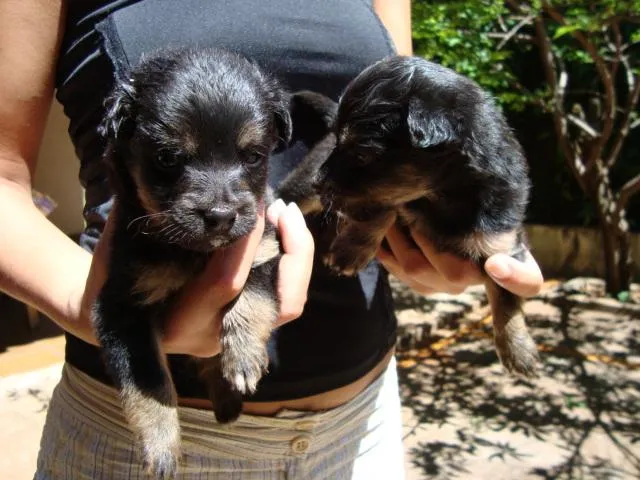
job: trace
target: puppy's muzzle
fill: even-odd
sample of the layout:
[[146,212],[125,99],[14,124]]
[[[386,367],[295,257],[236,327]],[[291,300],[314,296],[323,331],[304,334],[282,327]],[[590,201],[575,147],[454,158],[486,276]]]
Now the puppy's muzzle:
[[208,231],[215,233],[222,234],[229,231],[232,228],[236,221],[238,214],[237,210],[232,208],[216,206],[216,207],[198,209],[198,214],[201,216]]

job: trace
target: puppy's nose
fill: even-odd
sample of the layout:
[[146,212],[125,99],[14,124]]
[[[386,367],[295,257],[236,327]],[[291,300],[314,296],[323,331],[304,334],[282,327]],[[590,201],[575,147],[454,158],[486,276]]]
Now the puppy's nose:
[[214,208],[204,209],[200,210],[201,215],[208,227],[218,230],[229,230],[233,225],[236,219],[237,214],[234,209],[215,207]]

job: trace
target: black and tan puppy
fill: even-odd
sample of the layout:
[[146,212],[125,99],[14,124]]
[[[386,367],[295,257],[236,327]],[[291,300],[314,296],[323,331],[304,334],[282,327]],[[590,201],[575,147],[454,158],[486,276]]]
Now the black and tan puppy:
[[[501,252],[522,259],[526,249],[522,227],[529,190],[526,161],[520,146],[491,98],[475,83],[451,70],[419,58],[398,56],[385,59],[366,69],[347,86],[338,105],[315,93],[304,92],[294,95],[291,114],[303,113],[324,121],[324,132],[313,127],[313,135],[302,133],[312,148],[300,166],[282,184],[279,196],[307,207],[306,214],[324,207],[325,220],[334,225],[324,230],[331,233],[325,258],[330,267],[341,274],[354,274],[372,260],[388,229],[396,220],[430,239],[440,251],[453,253],[482,265],[489,256]],[[508,371],[534,377],[538,359],[537,349],[527,330],[519,298],[497,285],[486,276],[486,285],[492,309],[497,353]],[[304,183],[304,178],[314,178],[316,195],[313,186]]]
[[[158,339],[174,302],[189,280],[202,271],[215,250],[225,248],[254,229],[258,210],[266,203],[267,158],[281,140],[286,141],[290,134],[289,100],[275,81],[243,57],[224,51],[209,49],[178,49],[159,52],[143,60],[133,71],[130,80],[117,87],[110,100],[103,130],[107,138],[106,160],[110,168],[110,183],[117,199],[108,276],[93,309],[93,321],[109,369],[120,390],[126,417],[143,444],[145,462],[158,478],[171,478],[176,470],[180,434],[176,406],[176,392]],[[222,318],[220,356],[199,361],[211,393],[216,417],[222,422],[234,420],[240,414],[242,395],[252,393],[268,365],[266,344],[278,312],[275,283],[280,252],[274,230],[268,226],[246,286]]]

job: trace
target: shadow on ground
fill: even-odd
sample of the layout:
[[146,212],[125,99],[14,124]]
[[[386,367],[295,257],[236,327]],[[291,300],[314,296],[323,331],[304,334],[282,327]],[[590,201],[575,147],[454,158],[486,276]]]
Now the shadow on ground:
[[[438,320],[429,329],[429,339],[423,345],[399,352],[399,369],[404,408],[405,444],[410,460],[409,479],[630,479],[640,478],[640,347],[638,341],[640,326],[640,305],[621,304],[610,299],[592,297],[560,286],[527,303],[526,310],[531,331],[541,351],[543,365],[540,378],[530,381],[511,378],[499,366],[492,345],[490,321],[466,321],[470,308],[463,308],[457,331],[452,332]],[[405,302],[405,308],[422,310],[426,317],[433,316],[433,303]]]

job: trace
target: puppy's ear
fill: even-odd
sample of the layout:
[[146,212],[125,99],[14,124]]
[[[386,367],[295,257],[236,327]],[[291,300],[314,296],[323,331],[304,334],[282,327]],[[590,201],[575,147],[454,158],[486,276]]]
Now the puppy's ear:
[[135,89],[131,83],[127,82],[122,82],[116,86],[111,94],[105,101],[105,116],[99,128],[99,132],[102,136],[119,141],[129,136],[133,130],[134,123],[133,118],[133,108]]
[[294,127],[293,136],[294,140],[300,140],[308,146],[312,146],[316,144],[328,134],[333,127],[338,108],[338,104],[330,98],[319,93],[308,91],[299,91],[292,95],[291,100],[291,114]]
[[409,101],[407,117],[408,132],[412,146],[419,148],[426,148],[445,143],[455,143],[460,139],[459,132],[459,123],[457,122],[441,108],[435,109],[430,108],[419,98],[414,97]]
[[287,93],[280,91],[273,100],[274,110],[274,124],[276,129],[276,133],[279,139],[276,147],[275,152],[281,151],[287,148],[291,139],[292,133],[292,121],[289,109],[290,95]]

